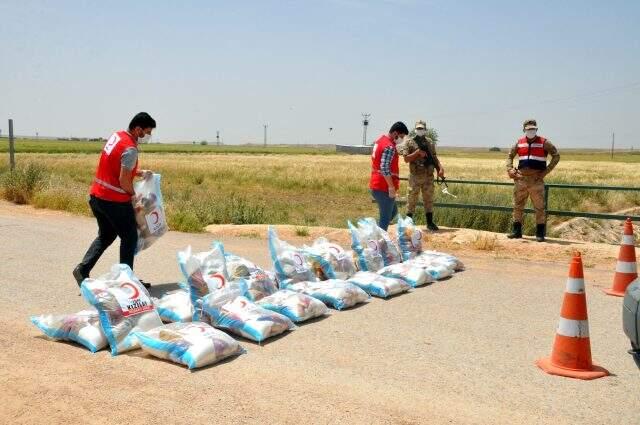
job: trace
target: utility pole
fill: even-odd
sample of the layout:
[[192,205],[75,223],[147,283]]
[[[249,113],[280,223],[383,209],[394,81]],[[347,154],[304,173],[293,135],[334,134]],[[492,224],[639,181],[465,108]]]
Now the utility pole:
[[613,132],[612,135],[611,153],[611,157],[613,160],[614,155],[615,137],[615,132]]
[[266,149],[267,143],[267,124],[265,124],[263,125],[264,131],[264,146]]
[[9,119],[8,121],[9,129],[9,143],[10,165],[10,170],[14,172],[15,166],[15,148],[14,144],[13,123],[13,119]]
[[367,133],[367,128],[369,124],[369,118],[371,115],[372,114],[364,113],[362,115],[363,119],[362,124],[363,122],[363,146],[365,146],[367,145],[367,141],[366,137]]
[[220,146],[220,137],[219,133],[221,132],[217,131],[216,134],[216,142],[217,146]]

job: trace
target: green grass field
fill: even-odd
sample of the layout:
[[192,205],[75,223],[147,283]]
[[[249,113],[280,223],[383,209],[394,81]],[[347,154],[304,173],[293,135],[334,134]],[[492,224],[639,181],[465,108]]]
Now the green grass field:
[[[293,154],[324,155],[335,154],[335,148],[331,147],[286,146],[278,145],[264,147],[257,145],[206,145],[182,143],[178,144],[163,144],[154,143],[141,145],[140,150],[147,153],[217,153],[221,154],[234,153],[269,154]],[[75,153],[84,153],[88,154],[99,153],[105,142],[95,141],[64,141],[44,139],[16,139],[15,144],[16,153],[43,153],[52,154]],[[0,141],[0,153],[5,153],[9,151],[9,140],[3,137]]]
[[[335,155],[332,150],[301,147],[275,147],[265,150],[261,147],[178,145],[144,145],[140,157],[140,166],[162,173],[163,189],[169,223],[174,230],[201,231],[205,225],[223,223],[250,224],[271,223],[305,226],[320,225],[345,227],[347,219],[378,215],[367,189],[370,170],[369,156]],[[0,181],[3,197],[12,201],[32,204],[39,208],[64,210],[80,214],[90,214],[86,201],[88,188],[93,176],[101,144],[58,142],[26,141],[18,144],[17,162],[19,167],[16,173],[8,173],[7,159],[0,163]],[[607,153],[595,151],[562,151],[559,167],[548,177],[547,182],[605,185],[637,186],[639,154],[618,153],[613,161]],[[449,179],[508,181],[503,164],[506,153],[483,150],[442,148],[440,155]],[[636,192],[553,190],[550,199],[550,208],[577,211],[609,212],[640,205],[640,195]],[[506,213],[440,208],[435,211],[437,222],[445,226],[464,227],[504,232],[510,227],[510,214]],[[454,199],[441,194],[436,186],[436,201],[511,206],[511,188],[452,184],[448,189],[459,197]],[[561,218],[551,217],[550,226],[559,223]],[[530,233],[533,225],[531,217],[525,226]],[[406,165],[402,163],[401,174],[406,176],[408,172]],[[402,183],[401,196],[406,196],[406,183]],[[424,221],[421,213],[418,222]]]

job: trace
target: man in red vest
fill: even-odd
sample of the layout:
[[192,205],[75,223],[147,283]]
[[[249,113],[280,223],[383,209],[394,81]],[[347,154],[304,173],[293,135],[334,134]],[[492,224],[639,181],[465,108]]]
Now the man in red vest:
[[147,112],[141,112],[133,117],[127,130],[114,133],[107,141],[102,151],[94,180],[91,186],[89,204],[98,225],[98,235],[89,248],[81,262],[73,269],[73,275],[79,285],[88,277],[92,269],[106,249],[115,241],[116,237],[120,237],[120,263],[129,265],[132,269],[138,237],[135,215],[131,199],[134,194],[133,183],[134,177],[148,177],[152,172],[138,169],[138,143],[144,143],[149,141],[152,131],[157,126],[155,121]]
[[[560,160],[560,156],[555,146],[545,138],[537,135],[537,121],[532,119],[524,122],[523,129],[525,136],[519,139],[511,149],[506,162],[506,166],[509,177],[514,180],[514,190],[513,229],[508,238],[522,238],[522,230],[525,204],[528,197],[530,197],[534,208],[536,221],[536,241],[541,242],[545,241],[546,225],[546,220],[544,208],[544,177],[552,171]],[[517,169],[513,167],[513,159],[517,154],[519,158],[519,163]],[[551,155],[551,161],[547,164],[546,159],[547,155]]]
[[403,138],[409,133],[408,129],[404,123],[400,122],[396,122],[390,129],[388,134],[380,136],[373,146],[371,160],[372,168],[369,186],[371,193],[378,205],[379,211],[379,217],[378,226],[386,231],[389,224],[397,214],[396,194],[399,188],[399,165],[397,149],[396,145],[402,142]]

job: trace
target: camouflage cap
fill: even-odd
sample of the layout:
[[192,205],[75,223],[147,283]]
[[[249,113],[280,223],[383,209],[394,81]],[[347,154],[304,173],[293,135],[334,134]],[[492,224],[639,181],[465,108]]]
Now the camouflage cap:
[[529,120],[525,120],[523,124],[523,128],[524,130],[533,129],[537,129],[537,123],[535,119],[527,119]]
[[418,120],[415,124],[415,129],[426,129],[426,122],[422,120]]

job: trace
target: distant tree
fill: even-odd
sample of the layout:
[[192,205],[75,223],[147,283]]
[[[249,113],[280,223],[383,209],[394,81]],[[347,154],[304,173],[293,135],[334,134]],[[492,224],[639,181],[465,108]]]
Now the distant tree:
[[491,152],[501,152],[501,149],[498,147],[492,147],[488,150]]
[[202,140],[200,143],[200,145],[204,146],[208,144],[209,143],[205,140]]

